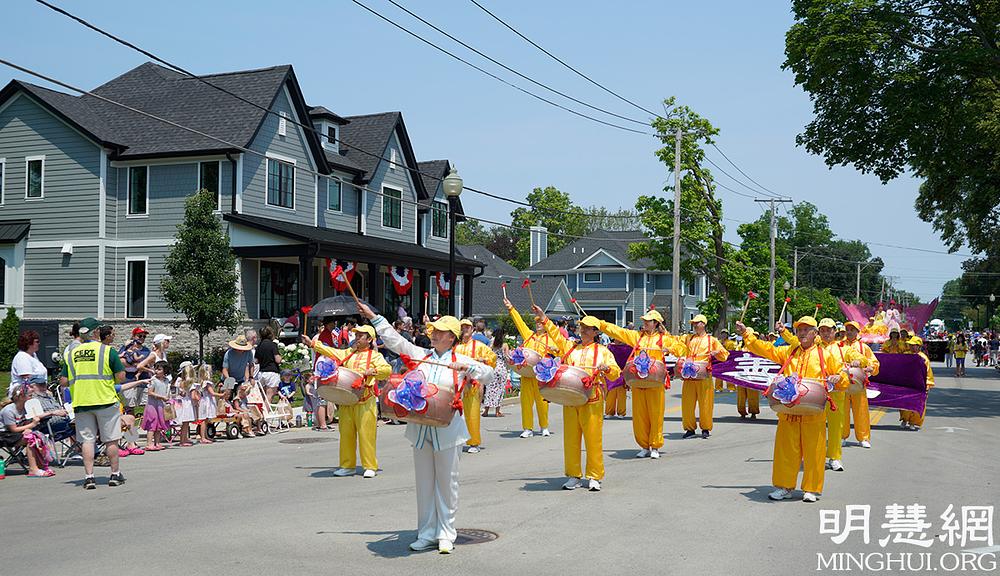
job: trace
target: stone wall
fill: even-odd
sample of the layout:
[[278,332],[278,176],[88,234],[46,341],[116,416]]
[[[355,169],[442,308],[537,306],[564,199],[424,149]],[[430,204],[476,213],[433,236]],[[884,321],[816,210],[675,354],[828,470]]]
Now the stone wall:
[[[132,330],[137,326],[141,326],[150,332],[146,343],[151,349],[153,337],[160,333],[166,334],[172,338],[170,351],[186,355],[197,355],[199,345],[197,333],[185,322],[155,320],[139,321],[123,321],[118,320],[103,322],[115,327],[115,346],[121,346],[130,339]],[[225,348],[234,335],[242,333],[242,329],[234,334],[224,330],[217,330],[205,335],[205,354],[216,348]],[[69,334],[73,321],[59,320],[60,349],[69,343]],[[265,325],[266,321],[248,321],[243,323],[243,329],[250,328],[260,329]]]

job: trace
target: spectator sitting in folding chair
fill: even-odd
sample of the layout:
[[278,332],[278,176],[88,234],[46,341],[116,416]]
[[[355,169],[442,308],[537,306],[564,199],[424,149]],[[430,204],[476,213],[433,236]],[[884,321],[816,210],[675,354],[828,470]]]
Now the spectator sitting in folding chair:
[[61,446],[61,455],[56,451],[60,466],[64,466],[71,457],[82,458],[82,448],[75,438],[75,428],[71,415],[61,401],[52,394],[44,380],[36,378],[30,382],[29,397],[25,404],[25,410],[28,418],[38,417],[40,421],[39,429],[43,431],[55,445]]
[[50,477],[56,475],[49,468],[43,452],[45,445],[40,433],[35,430],[40,421],[38,417],[28,418],[25,412],[25,404],[28,399],[28,391],[27,386],[18,386],[11,391],[12,397],[12,402],[0,410],[0,422],[3,428],[0,432],[0,445],[11,455],[4,461],[9,462],[17,462],[23,466],[22,455],[26,457],[28,477]]

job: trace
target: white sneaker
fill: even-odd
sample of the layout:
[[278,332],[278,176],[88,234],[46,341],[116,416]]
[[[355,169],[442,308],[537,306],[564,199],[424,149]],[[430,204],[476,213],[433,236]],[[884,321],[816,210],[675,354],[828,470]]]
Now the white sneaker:
[[914,431],[918,431],[920,430],[920,426],[911,424],[910,426],[910,430]]
[[825,461],[825,469],[827,470],[831,469],[831,461],[828,457]]
[[454,547],[453,542],[445,539],[441,539],[438,544],[438,549],[440,554],[449,554],[453,551]]
[[363,478],[374,478],[377,474],[376,470],[372,469],[366,469],[363,474]]
[[548,428],[543,428],[541,431],[541,435],[544,437],[548,437],[552,435],[551,434]]
[[477,446],[470,446],[467,452],[471,454],[479,453],[481,449]]
[[769,499],[774,500],[781,500],[785,499],[790,498],[792,494],[792,490],[780,488],[772,492],[768,495]]
[[422,551],[431,549],[438,545],[438,543],[431,540],[419,539],[409,545],[409,548],[414,551]]
[[582,482],[581,478],[573,477],[569,477],[563,486],[563,489],[568,490],[574,490],[581,486]]
[[332,474],[337,477],[341,477],[352,476],[356,474],[356,470],[352,468],[351,469],[345,468],[339,468]]
[[643,448],[636,454],[636,458],[646,458],[650,456],[650,450]]
[[861,441],[860,446],[863,448],[871,449],[871,445],[870,441],[864,440],[866,441]]
[[660,458],[660,454],[658,450],[656,449],[651,449],[650,452],[650,457],[653,459],[658,459]]
[[804,492],[803,494],[802,501],[811,503],[815,502],[819,499],[816,494],[809,492]]
[[599,481],[595,479],[590,479],[589,482],[588,487],[590,491],[594,491],[594,492],[602,490],[601,489],[601,485]]
[[844,467],[841,460],[836,460],[831,460],[829,466],[832,471],[840,472],[844,471]]
[[909,423],[904,421],[900,421],[900,427],[905,430],[909,428]]
[[534,435],[533,431],[529,429],[525,429],[520,435],[520,438],[529,438],[533,436]]

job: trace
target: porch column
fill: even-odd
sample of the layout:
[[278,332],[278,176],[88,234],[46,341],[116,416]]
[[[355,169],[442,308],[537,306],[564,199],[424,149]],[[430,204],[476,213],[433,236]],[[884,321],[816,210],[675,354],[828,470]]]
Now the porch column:
[[368,263],[368,293],[367,298],[368,302],[380,310],[383,316],[390,321],[394,320],[395,311],[382,310],[384,297],[384,281],[382,275],[382,267],[378,264]]
[[299,279],[298,283],[299,323],[300,329],[306,327],[305,320],[305,316],[301,311],[301,307],[314,305],[316,300],[315,293],[315,279],[314,268],[312,264],[312,257],[303,255],[299,257]]
[[472,309],[473,287],[474,281],[471,274],[464,274],[462,282],[462,317],[471,318],[472,314]]
[[424,293],[429,293],[429,282],[428,271],[424,269],[421,269],[417,271],[419,275],[417,287],[419,291],[418,298],[420,303],[415,306],[416,310],[413,315],[418,319],[422,319],[425,314],[429,315],[429,311],[425,307]]

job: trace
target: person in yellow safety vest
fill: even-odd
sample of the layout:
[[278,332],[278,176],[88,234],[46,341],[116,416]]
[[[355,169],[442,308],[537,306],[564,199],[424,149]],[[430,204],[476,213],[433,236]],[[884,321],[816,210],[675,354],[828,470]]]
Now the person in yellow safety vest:
[[[833,402],[826,407],[827,419],[826,468],[839,472],[844,471],[842,456],[842,431],[844,415],[846,411],[846,389],[849,381],[845,380],[841,388],[833,390],[829,394]],[[836,332],[836,324],[833,319],[828,317],[820,320],[818,324],[818,332],[820,339],[818,345],[822,347],[828,355],[837,357],[845,367],[855,362],[863,366],[867,366],[867,359],[851,349],[843,350],[835,338]],[[793,346],[800,344],[799,338],[783,327],[782,337]]]
[[[723,347],[730,352],[736,349],[736,343],[730,339],[729,330],[723,329],[720,333],[719,339]],[[743,388],[731,383],[728,383],[718,378],[714,378],[714,392],[720,392],[727,390],[731,392],[736,390],[738,388]]]
[[376,330],[370,325],[360,325],[353,328],[354,340],[351,348],[339,349],[327,346],[319,341],[302,335],[303,342],[320,354],[336,360],[340,366],[351,370],[365,377],[361,384],[364,389],[360,401],[353,405],[340,405],[339,410],[340,450],[340,466],[333,475],[341,477],[355,475],[359,446],[364,478],[374,478],[378,470],[376,451],[377,437],[377,382],[389,378],[393,369],[380,353],[374,349]]
[[[907,340],[911,353],[920,356],[924,361],[926,368],[926,388],[928,392],[934,387],[935,383],[934,377],[928,356],[923,351],[923,341],[920,337],[914,336]],[[924,422],[926,411],[926,402],[923,411],[919,413],[914,411],[904,410],[900,410],[900,422],[902,428],[915,431],[919,431]]]
[[[475,380],[468,380],[462,395],[464,413],[470,437],[467,442],[468,448],[468,453],[479,453],[481,445],[481,401],[483,389],[483,384]],[[492,368],[496,366],[497,357],[489,345],[484,344],[473,337],[473,324],[470,319],[465,318],[460,321],[461,331],[460,343],[455,346],[455,352],[483,363]]]
[[[520,399],[522,411],[522,429],[521,438],[528,438],[533,436],[534,409],[537,413],[542,436],[547,437],[551,435],[548,427],[549,421],[548,417],[549,405],[541,396],[537,378],[521,376],[520,393]],[[520,314],[508,299],[504,298],[504,302],[517,329],[523,340],[523,347],[534,351],[543,357],[550,355],[558,355],[558,350],[554,342],[545,330],[544,325],[536,322],[534,333],[529,329]]]
[[[842,444],[845,445],[850,434],[851,418],[853,414],[855,437],[863,448],[871,448],[871,429],[868,400],[866,392],[858,394],[847,395],[843,417]],[[854,321],[845,322],[845,338],[840,344],[842,352],[846,349],[854,349],[868,360],[868,366],[864,369],[869,377],[878,374],[880,366],[879,361],[869,346],[858,339],[861,329],[860,324]],[[842,360],[847,360],[842,354]]]
[[[776,489],[768,495],[771,500],[781,500],[790,498],[797,482],[799,468],[803,469],[802,485],[804,502],[815,502],[822,492],[824,477],[824,459],[826,448],[826,423],[827,415],[824,411],[814,415],[791,415],[779,412],[776,432],[772,470],[772,483]],[[753,353],[771,360],[782,366],[782,374],[826,381],[828,385],[846,389],[846,377],[839,354],[831,354],[816,342],[818,333],[816,319],[810,316],[804,316],[794,323],[798,345],[777,346],[759,339],[740,322],[736,322],[736,332],[744,338],[745,349]]]
[[[562,364],[580,367],[594,380],[588,402],[581,406],[563,406],[564,435],[564,463],[567,480],[562,489],[572,490],[582,486],[584,477],[588,480],[587,487],[592,491],[599,491],[604,476],[603,445],[602,391],[607,381],[617,379],[620,375],[620,370],[611,351],[596,341],[600,331],[601,320],[592,316],[584,316],[579,322],[579,335],[581,340],[579,344],[562,336],[558,327],[549,320],[539,306],[533,306],[537,322],[542,323],[550,337],[556,342],[562,356]],[[586,471],[581,468],[581,436],[586,450]]]
[[908,352],[908,347],[900,338],[900,331],[897,329],[892,329],[889,335],[889,339],[882,344],[879,351],[881,353],[888,353],[899,354]]
[[[663,424],[665,409],[665,386],[650,388],[642,388],[636,387],[632,389],[632,420],[634,437],[640,449],[635,457],[659,459],[663,443]],[[601,320],[600,329],[612,338],[632,347],[629,361],[644,352],[653,360],[663,362],[666,351],[677,356],[683,352],[683,343],[664,329],[662,315],[656,310],[651,310],[641,317],[643,323],[641,331],[626,329]],[[624,395],[624,385],[613,390],[621,390]]]
[[[714,393],[712,378],[710,376],[703,379],[684,379],[682,387],[682,424],[685,430],[684,438],[689,438],[696,435],[695,429],[700,425],[702,438],[708,438],[713,425]],[[693,332],[682,338],[683,348],[678,356],[678,364],[686,360],[711,363],[712,360],[725,361],[729,355],[728,350],[722,346],[719,340],[706,332],[707,318],[700,313],[690,320]],[[697,419],[695,415],[696,405],[698,409]]]

